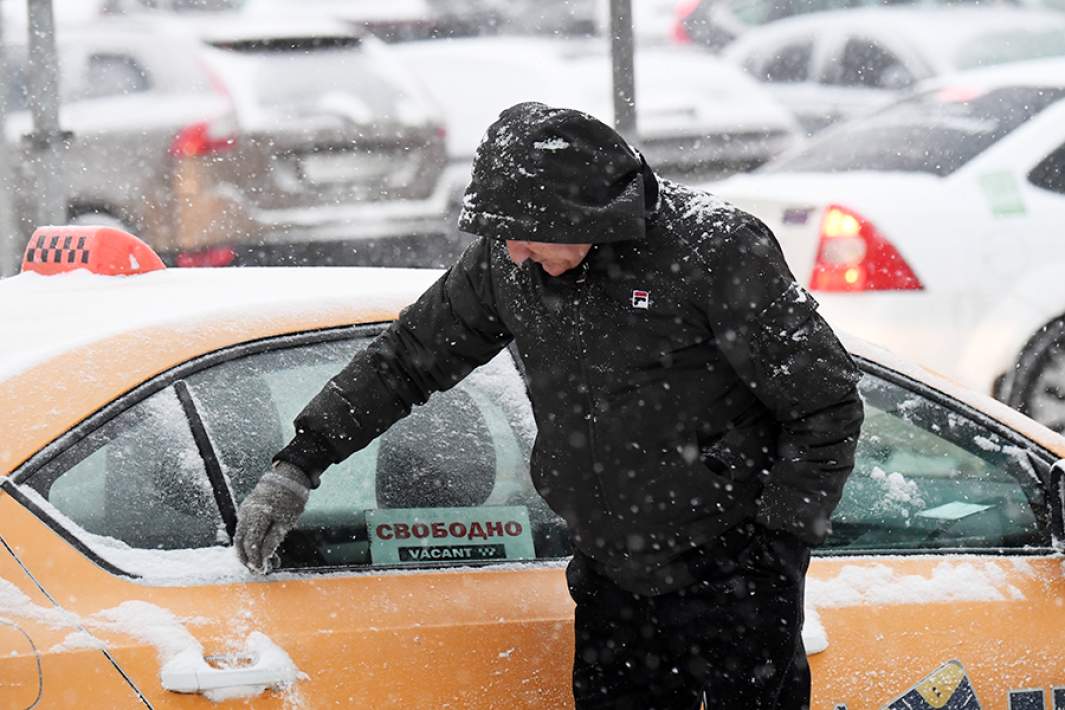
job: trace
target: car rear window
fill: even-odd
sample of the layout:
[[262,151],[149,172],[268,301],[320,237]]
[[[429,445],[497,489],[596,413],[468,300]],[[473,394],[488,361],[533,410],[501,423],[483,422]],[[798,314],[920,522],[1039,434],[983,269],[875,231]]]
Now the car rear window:
[[282,54],[301,53],[332,49],[346,49],[360,46],[361,42],[360,37],[343,35],[337,36],[296,37],[287,38],[281,37],[239,39],[210,42],[215,48],[249,54]]
[[804,147],[801,151],[767,166],[765,172],[823,172],[878,171],[916,172],[945,176],[951,174],[1009,134],[1048,106],[1065,97],[1065,88],[1012,86],[983,91],[954,87],[925,92],[897,103],[870,117],[843,125]]
[[391,112],[400,91],[396,84],[361,47],[360,38],[339,36],[295,39],[245,40],[211,44],[217,51],[214,57],[216,67],[229,82],[229,88],[251,98],[256,105],[263,107],[285,107],[316,106],[324,100],[343,96],[346,102],[343,107],[338,108],[360,122],[372,122],[374,118]]

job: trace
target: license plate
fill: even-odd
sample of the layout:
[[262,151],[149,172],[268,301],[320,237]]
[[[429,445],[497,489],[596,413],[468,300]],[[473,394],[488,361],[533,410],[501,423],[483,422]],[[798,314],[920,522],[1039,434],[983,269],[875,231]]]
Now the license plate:
[[399,167],[392,156],[367,152],[365,153],[326,153],[305,155],[302,159],[302,170],[305,180],[314,184],[357,183],[368,183],[381,179]]

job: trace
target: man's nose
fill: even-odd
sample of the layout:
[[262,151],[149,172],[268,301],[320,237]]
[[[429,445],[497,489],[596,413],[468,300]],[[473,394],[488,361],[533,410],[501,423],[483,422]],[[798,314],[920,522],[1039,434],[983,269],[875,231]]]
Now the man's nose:
[[530,252],[524,241],[508,240],[507,245],[508,254],[510,258],[515,264],[520,265],[530,257]]

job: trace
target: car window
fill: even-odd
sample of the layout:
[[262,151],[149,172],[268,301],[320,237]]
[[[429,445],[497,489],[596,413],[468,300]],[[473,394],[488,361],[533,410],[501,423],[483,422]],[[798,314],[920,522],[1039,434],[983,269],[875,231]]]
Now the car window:
[[813,48],[813,40],[806,40],[788,44],[779,48],[770,55],[762,58],[757,76],[760,80],[773,83],[792,83],[806,81],[809,77],[809,71]]
[[[304,515],[279,552],[284,567],[389,566],[400,564],[438,564],[555,558],[570,554],[563,524],[536,495],[529,478],[528,457],[535,431],[524,386],[509,354],[505,352],[447,392],[437,393],[367,447],[326,471],[319,488],[312,492]],[[251,355],[203,371],[187,380],[238,502],[243,498],[270,464],[271,457],[293,436],[293,419],[327,381],[369,342],[365,339],[348,339],[310,344]]]
[[1013,548],[1049,545],[1048,536],[1041,530],[1042,487],[1025,451],[965,414],[875,375],[866,374],[860,386],[866,409],[866,417],[857,450],[855,467],[833,518],[833,530],[825,548],[837,550],[909,550],[953,548]]
[[146,92],[151,88],[147,72],[133,57],[121,54],[97,53],[89,56],[86,63],[84,80],[69,100],[90,99]]
[[187,549],[229,544],[204,466],[183,410],[173,388],[168,388],[129,408],[69,448],[29,477],[25,483],[67,517],[90,534],[118,540],[135,549]]
[[928,91],[896,103],[862,121],[845,124],[804,145],[801,150],[768,166],[765,172],[809,172],[878,171],[925,172],[940,176],[950,175],[1053,103],[1065,97],[1065,89],[1020,86],[981,90],[958,86]]
[[[764,0],[729,0],[728,7],[734,17],[744,24],[752,26],[759,26],[773,19],[773,4]],[[709,22],[712,16],[711,11],[712,2],[701,2],[701,6]]]
[[1028,178],[1033,185],[1041,188],[1059,193],[1065,194],[1065,143],[1045,158],[1029,173]]
[[829,63],[824,82],[832,85],[881,89],[900,89],[911,85],[915,79],[912,74],[895,54],[874,41],[862,38],[853,38],[846,42],[838,59]]
[[359,123],[372,123],[375,118],[388,115],[407,99],[403,86],[377,56],[362,49],[360,38],[353,36],[325,37],[289,40],[248,40],[214,43],[210,57],[213,67],[226,82],[236,98],[259,108],[287,112],[291,120],[337,116]]

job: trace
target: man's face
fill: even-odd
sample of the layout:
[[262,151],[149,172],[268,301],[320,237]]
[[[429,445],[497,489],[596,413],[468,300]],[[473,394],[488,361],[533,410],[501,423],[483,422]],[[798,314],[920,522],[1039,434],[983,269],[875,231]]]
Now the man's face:
[[559,244],[529,241],[507,240],[507,247],[510,258],[516,264],[521,264],[530,259],[539,264],[546,273],[552,276],[558,276],[580,264],[591,248],[592,244]]

